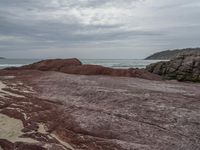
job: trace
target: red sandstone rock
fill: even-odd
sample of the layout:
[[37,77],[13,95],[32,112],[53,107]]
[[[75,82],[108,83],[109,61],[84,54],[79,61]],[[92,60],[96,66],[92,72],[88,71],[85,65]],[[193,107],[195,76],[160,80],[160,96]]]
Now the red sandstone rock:
[[60,71],[61,68],[71,66],[79,66],[83,64],[78,60],[79,59],[73,58],[71,59],[53,59],[45,60],[38,62],[28,65],[21,67],[21,69],[32,69],[46,71]]
[[59,59],[45,60],[32,64],[28,65],[18,68],[9,68],[6,70],[25,69],[33,70],[50,71],[56,71],[65,73],[70,74],[89,75],[105,75],[112,76],[131,77],[135,77],[148,79],[153,80],[160,80],[160,77],[157,75],[150,73],[149,72],[142,69],[115,69],[101,66],[97,65],[82,65],[82,64],[79,60],[74,58],[75,59]]
[[[33,70],[4,70],[0,72],[0,81],[8,86],[0,94],[13,93],[25,96],[23,97],[16,97],[8,95],[0,97],[0,113],[22,121],[24,129],[22,137],[27,137],[38,141],[38,143],[26,143],[21,137],[21,141],[13,142],[7,137],[0,138],[0,146],[5,150],[11,150],[18,147],[18,150],[33,150],[37,149],[54,150],[69,150],[70,148],[65,148],[63,142],[70,144],[74,149],[81,150],[125,150],[140,149],[144,150],[155,149],[199,149],[200,145],[200,139],[198,138],[200,134],[199,128],[200,120],[199,118],[200,96],[199,92],[200,88],[199,84],[180,83],[173,81],[151,81],[142,79],[128,78],[117,78],[106,76],[89,76],[71,75],[63,73]],[[39,129],[39,124],[46,126],[45,131]],[[53,138],[51,134],[56,134],[60,140]],[[34,93],[27,93],[31,88]],[[15,78],[8,78],[8,76],[15,76]]]

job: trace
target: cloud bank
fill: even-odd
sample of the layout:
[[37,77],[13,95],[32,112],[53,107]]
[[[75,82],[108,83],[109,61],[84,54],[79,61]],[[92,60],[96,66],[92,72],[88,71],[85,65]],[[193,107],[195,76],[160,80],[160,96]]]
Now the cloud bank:
[[164,1],[152,0],[69,0],[17,0],[13,1],[9,0],[0,0],[0,55],[8,57],[25,57],[29,58],[33,57],[37,58],[58,57],[98,58],[142,58],[154,52],[162,50],[174,48],[195,47],[200,46],[200,4],[199,0],[168,0]]

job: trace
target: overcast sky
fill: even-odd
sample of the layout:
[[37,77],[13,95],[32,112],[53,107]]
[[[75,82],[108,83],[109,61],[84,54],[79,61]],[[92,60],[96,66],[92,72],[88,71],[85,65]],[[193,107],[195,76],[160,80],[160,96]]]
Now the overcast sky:
[[143,58],[154,52],[175,48],[200,47],[200,0],[0,0],[0,56],[22,58],[43,58],[64,57],[93,58]]

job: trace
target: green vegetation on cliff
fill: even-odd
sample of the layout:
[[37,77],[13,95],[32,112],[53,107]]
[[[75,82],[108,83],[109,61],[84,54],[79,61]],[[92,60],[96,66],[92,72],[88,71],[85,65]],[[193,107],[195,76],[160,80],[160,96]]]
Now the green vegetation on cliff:
[[187,49],[182,49],[168,50],[160,52],[158,52],[146,58],[148,60],[170,60],[178,55],[182,53],[193,52],[200,52],[200,48],[185,48]]

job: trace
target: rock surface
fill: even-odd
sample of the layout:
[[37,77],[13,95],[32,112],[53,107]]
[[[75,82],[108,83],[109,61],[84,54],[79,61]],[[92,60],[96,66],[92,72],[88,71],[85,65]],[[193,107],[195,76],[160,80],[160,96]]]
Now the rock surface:
[[[0,75],[1,88],[0,95],[0,115],[5,119],[0,119],[0,123],[8,124],[7,128],[1,125],[0,133],[2,129],[7,132],[8,136],[0,137],[0,147],[4,150],[10,150],[14,149],[21,150],[92,150],[133,150],[137,149],[141,150],[160,149],[166,150],[170,149],[193,150],[198,150],[200,146],[200,92],[200,84],[184,83],[173,81],[152,81],[143,79],[118,77],[101,76],[70,75],[65,73],[31,70],[1,70]],[[9,133],[13,131],[12,125],[16,125],[17,134]]]
[[131,77],[135,77],[147,79],[152,80],[160,80],[160,77],[157,75],[150,73],[147,71],[143,69],[115,69],[101,66],[97,65],[83,65],[78,59],[74,58],[75,59],[58,59],[46,60],[42,61],[32,64],[24,66],[17,68],[6,68],[6,70],[30,70],[50,71],[56,71],[65,73],[70,74],[89,75],[103,75],[114,76]]
[[70,59],[53,59],[45,60],[31,64],[30,65],[22,66],[21,69],[32,69],[46,71],[59,71],[66,67],[77,66],[81,66],[82,64],[78,59],[74,58]]
[[181,54],[170,61],[166,62],[160,62],[147,66],[146,69],[147,70],[152,73],[154,73],[162,76],[167,79],[176,79],[180,81],[187,81],[200,82],[200,53],[184,53],[186,54]]

